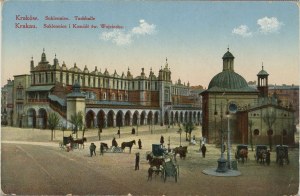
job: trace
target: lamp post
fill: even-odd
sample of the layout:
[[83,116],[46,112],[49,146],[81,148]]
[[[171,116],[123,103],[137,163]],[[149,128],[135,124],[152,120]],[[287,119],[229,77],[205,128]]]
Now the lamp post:
[[226,113],[226,115],[228,120],[227,133],[227,155],[228,165],[228,169],[232,169],[231,166],[231,149],[230,134],[230,115],[228,110]]
[[[223,140],[223,128],[222,126],[223,116],[222,101],[221,104],[221,115],[220,113],[221,121],[221,156],[218,160],[218,167],[216,171],[217,172],[223,173],[227,171],[226,164],[227,161],[225,160],[224,156],[224,152],[223,147],[224,149]],[[217,115],[217,111],[215,109],[215,116]]]

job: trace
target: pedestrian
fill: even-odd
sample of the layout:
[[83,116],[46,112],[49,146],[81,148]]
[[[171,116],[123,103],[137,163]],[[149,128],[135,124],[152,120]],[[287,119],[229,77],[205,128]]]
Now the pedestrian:
[[90,155],[92,158],[93,154],[96,156],[96,151],[95,153],[96,149],[96,145],[93,143],[92,142],[89,148],[90,148]]
[[112,141],[112,146],[117,147],[118,145],[117,140],[116,142],[115,136]]
[[120,129],[118,129],[117,134],[117,136],[118,134],[120,139]]
[[132,130],[131,134],[135,134],[135,128],[132,128]]
[[270,150],[268,150],[266,154],[266,161],[267,165],[270,165]]
[[139,170],[139,165],[140,157],[139,153],[136,153],[135,164],[135,170]]
[[100,155],[102,155],[103,157],[104,148],[103,144],[100,144]]
[[138,145],[139,149],[142,149],[142,143],[140,138],[138,141]]
[[205,158],[206,148],[205,144],[203,144],[201,148],[202,153],[202,157]]
[[164,144],[164,138],[161,134],[160,143],[162,148]]

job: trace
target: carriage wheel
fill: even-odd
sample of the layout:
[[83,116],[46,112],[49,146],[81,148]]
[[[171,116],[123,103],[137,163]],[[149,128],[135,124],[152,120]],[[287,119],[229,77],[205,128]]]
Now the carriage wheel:
[[176,170],[175,175],[175,181],[177,184],[177,175],[178,175]]
[[179,178],[179,166],[177,166],[177,174]]
[[166,182],[166,176],[167,178],[166,174],[166,171],[164,169],[164,182]]

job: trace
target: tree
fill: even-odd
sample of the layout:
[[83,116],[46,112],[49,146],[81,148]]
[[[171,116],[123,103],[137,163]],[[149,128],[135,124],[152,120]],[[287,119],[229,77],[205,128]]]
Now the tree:
[[53,133],[55,129],[59,124],[59,116],[55,113],[50,113],[48,119],[48,126],[51,131],[51,141],[53,141]]
[[[184,125],[184,129],[186,133],[186,141],[191,141],[191,134],[192,132],[195,128],[194,124],[191,122],[186,123]],[[189,139],[187,138],[187,134],[189,134]]]
[[272,151],[272,127],[276,120],[276,113],[272,108],[270,112],[269,108],[266,112],[266,113],[263,117],[264,122],[267,124],[268,128],[268,135],[269,141],[270,151]]
[[78,130],[82,130],[83,126],[83,115],[81,111],[77,113],[76,112],[73,116],[72,114],[71,117],[70,121],[73,125],[74,126],[73,129],[73,133],[76,133],[76,138],[78,138]]

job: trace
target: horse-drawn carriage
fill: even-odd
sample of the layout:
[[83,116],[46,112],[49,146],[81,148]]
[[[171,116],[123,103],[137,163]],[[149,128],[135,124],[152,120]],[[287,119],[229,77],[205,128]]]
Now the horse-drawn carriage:
[[286,145],[277,145],[276,148],[276,163],[280,163],[279,164],[281,167],[284,163],[285,161],[288,165],[289,163],[288,150],[288,146]]
[[248,145],[240,144],[241,145],[237,145],[236,150],[235,157],[238,162],[241,160],[243,164],[246,159],[247,162],[248,156]]
[[255,153],[254,156],[258,164],[259,161],[262,164],[264,164],[267,160],[266,161],[267,157],[267,147],[268,149],[267,145],[256,145]]
[[59,147],[62,149],[66,149],[68,151],[75,149],[78,149],[80,144],[84,149],[84,142],[85,142],[88,140],[84,137],[80,139],[75,139],[74,141],[74,139],[71,135],[69,136],[65,136],[63,137],[63,141],[61,142],[59,142]]
[[167,177],[173,177],[175,178],[175,182],[177,182],[177,178],[179,177],[179,166],[174,163],[172,159],[168,159],[170,160],[164,162],[162,172],[163,178],[165,183]]
[[[161,174],[162,179],[166,180],[166,177],[170,176],[174,176],[175,178],[171,165],[168,164],[173,163],[173,159],[174,155],[172,153],[168,153],[167,149],[162,148],[160,144],[152,144],[152,152],[147,152],[146,155],[146,159],[149,163],[150,167],[148,170],[148,180],[152,180],[152,176],[153,172],[156,176],[159,175],[160,172]],[[176,182],[177,180],[177,176],[179,175],[176,175]],[[178,168],[178,167],[179,166],[175,167]]]

